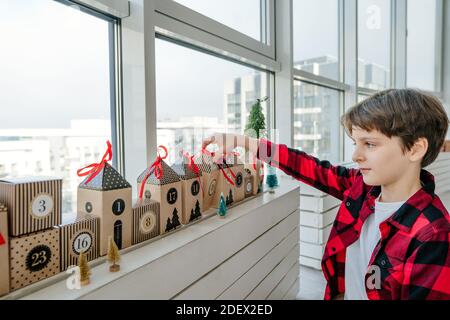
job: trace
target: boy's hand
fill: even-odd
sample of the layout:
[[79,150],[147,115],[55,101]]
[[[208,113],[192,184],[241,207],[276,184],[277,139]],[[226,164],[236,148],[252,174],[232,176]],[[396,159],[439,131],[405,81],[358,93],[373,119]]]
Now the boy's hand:
[[209,137],[205,138],[202,143],[202,148],[205,148],[209,145],[217,145],[218,149],[214,151],[217,154],[222,155],[226,153],[230,153],[231,152],[237,147],[238,135],[234,134],[219,133],[215,133]]
[[218,149],[214,150],[215,155],[213,160],[217,161],[223,155],[232,152],[236,147],[240,147],[256,155],[258,148],[258,139],[249,138],[248,136],[236,134],[224,133],[215,133],[203,140],[202,144],[202,148],[205,148],[209,145],[217,145]]

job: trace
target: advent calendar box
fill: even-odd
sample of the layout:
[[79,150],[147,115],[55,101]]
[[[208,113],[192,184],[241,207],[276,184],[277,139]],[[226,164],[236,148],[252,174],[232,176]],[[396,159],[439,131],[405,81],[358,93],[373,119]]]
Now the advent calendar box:
[[10,275],[9,258],[9,250],[8,227],[8,222],[7,209],[4,204],[0,203],[0,296],[8,293],[10,288],[9,279]]
[[58,227],[14,238],[10,238],[10,285],[11,291],[18,289],[33,283],[47,278],[60,272],[60,254],[59,231]]
[[73,213],[71,214],[64,214],[63,219],[63,223],[59,226],[60,230],[60,261],[61,271],[67,270],[69,266],[77,265],[79,256],[82,251],[86,255],[87,261],[91,261],[99,257],[100,247],[100,217],[91,214],[79,213]]
[[8,207],[10,236],[18,236],[50,228],[61,223],[61,208],[62,198],[61,194],[62,186],[62,180],[58,178],[42,177],[24,177],[22,178],[13,178],[0,180],[0,202],[2,202]]

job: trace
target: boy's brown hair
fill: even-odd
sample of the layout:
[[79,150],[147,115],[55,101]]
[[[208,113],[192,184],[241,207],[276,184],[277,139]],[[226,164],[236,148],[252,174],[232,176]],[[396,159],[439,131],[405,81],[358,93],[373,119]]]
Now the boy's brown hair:
[[357,104],[347,111],[341,118],[341,122],[348,134],[351,135],[353,126],[358,127],[367,131],[377,130],[390,138],[395,135],[401,139],[403,152],[410,150],[419,137],[428,139],[428,149],[421,163],[421,167],[426,167],[436,159],[444,142],[448,128],[449,120],[446,112],[441,102],[435,97],[416,89],[388,89],[375,94]]

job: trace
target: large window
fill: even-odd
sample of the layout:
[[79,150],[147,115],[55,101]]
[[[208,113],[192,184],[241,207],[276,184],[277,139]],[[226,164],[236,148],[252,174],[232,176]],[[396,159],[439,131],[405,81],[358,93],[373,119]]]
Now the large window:
[[340,80],[340,74],[339,19],[339,0],[295,0],[293,3],[293,14],[294,64],[295,68],[335,80]]
[[333,162],[339,161],[340,125],[339,121],[341,93],[339,91],[299,81],[294,81],[294,147],[302,150],[321,159]]
[[262,41],[262,23],[261,16],[263,12],[260,4],[264,2],[260,0],[247,0],[243,1],[239,0],[229,0],[225,1],[221,0],[175,0],[175,1],[200,13],[206,16],[232,28],[253,38],[259,41]]
[[76,211],[76,190],[81,179],[76,174],[77,169],[88,164],[99,161],[106,147],[105,141],[111,138],[111,105],[115,102],[111,100],[112,86],[110,79],[111,72],[110,49],[111,22],[79,10],[78,6],[69,6],[52,0],[29,0],[25,1],[4,0],[0,2],[0,38],[2,42],[0,53],[0,102],[2,118],[0,133],[0,176],[49,175],[63,177],[63,212]]
[[390,43],[391,21],[391,0],[358,0],[358,86],[377,90],[381,90],[390,87]]
[[[243,133],[250,109],[257,99],[268,95],[268,74],[258,70],[204,53],[161,39],[156,39],[156,85],[157,107],[157,137],[158,143],[166,146],[170,150],[168,161],[174,163],[182,150],[192,153],[200,151],[202,138],[214,132],[227,132]],[[263,106],[268,126],[267,112],[269,103],[265,102]]]
[[408,31],[407,35],[407,87],[415,87],[431,91],[438,91],[436,80],[438,69],[440,65],[436,58],[437,50],[436,43],[441,33],[437,31],[438,17],[437,6],[438,0],[407,0],[407,27]]

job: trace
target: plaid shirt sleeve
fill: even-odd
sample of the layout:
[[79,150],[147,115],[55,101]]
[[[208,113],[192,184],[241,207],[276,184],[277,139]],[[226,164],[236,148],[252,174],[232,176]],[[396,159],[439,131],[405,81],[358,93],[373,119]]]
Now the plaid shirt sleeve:
[[342,200],[344,191],[350,188],[359,172],[359,170],[355,169],[347,168],[343,166],[332,166],[329,161],[322,161],[300,150],[289,148],[283,144],[276,144],[264,139],[260,139],[258,149],[257,158],[271,165],[278,168],[287,174],[307,184]]
[[402,299],[406,299],[415,300],[419,299],[440,300],[450,300],[450,251],[449,247],[450,239],[450,230],[433,233],[431,237],[426,241],[418,243],[416,248],[406,262],[404,268],[404,274],[402,295]]

